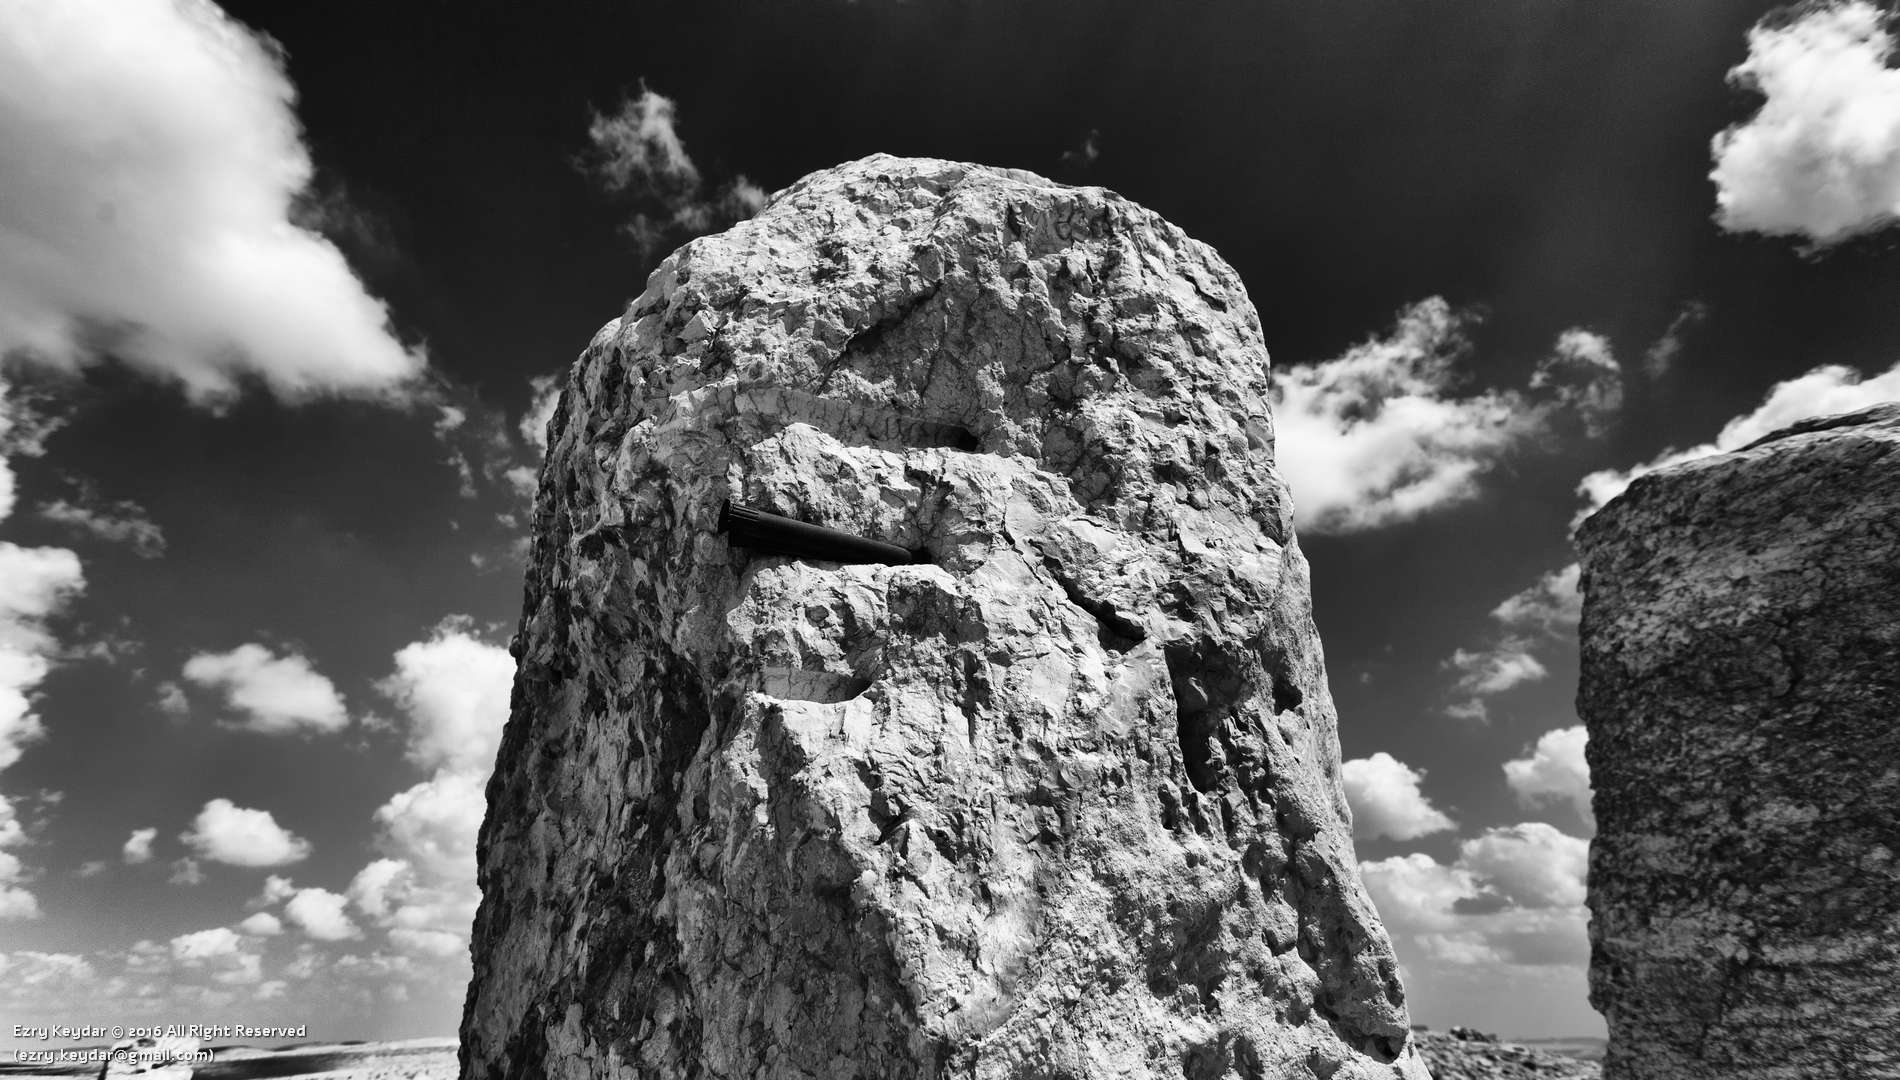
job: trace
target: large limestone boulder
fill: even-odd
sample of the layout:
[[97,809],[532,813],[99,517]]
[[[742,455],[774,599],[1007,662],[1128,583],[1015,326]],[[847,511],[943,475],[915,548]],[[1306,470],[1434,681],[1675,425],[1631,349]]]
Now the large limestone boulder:
[[1586,721],[1597,827],[1590,864],[1591,998],[1609,1022],[1605,1080],[1900,1078],[1900,644],[1900,403],[1793,426],[1742,450],[1646,476],[1584,525],[1581,715]]
[[[818,173],[776,195],[757,218],[679,249],[572,367],[541,481],[515,695],[479,848],[483,892],[461,1051],[468,1080],[526,1077],[757,1078],[1421,1078],[1393,953],[1356,873],[1330,698],[1285,487],[1274,471],[1268,364],[1256,314],[1232,268],[1159,217],[1103,189],[1065,187],[1024,172],[879,156]],[[725,500],[929,553],[923,565],[840,564],[741,548],[717,530]]]

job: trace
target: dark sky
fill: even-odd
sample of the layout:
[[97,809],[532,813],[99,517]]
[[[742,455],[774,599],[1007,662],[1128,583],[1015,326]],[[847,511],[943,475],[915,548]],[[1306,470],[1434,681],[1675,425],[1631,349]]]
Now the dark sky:
[[[64,421],[38,455],[14,449],[20,498],[0,541],[77,553],[86,585],[46,621],[57,663],[34,691],[44,731],[0,777],[28,834],[11,846],[39,914],[0,923],[0,954],[37,979],[29,1002],[131,1002],[183,1010],[225,1000],[345,1039],[447,1033],[460,1010],[453,941],[410,935],[363,875],[372,859],[408,860],[414,928],[454,936],[460,871],[424,875],[434,827],[469,844],[467,762],[428,748],[429,732],[494,727],[495,697],[457,698],[442,671],[467,661],[505,696],[504,644],[519,610],[522,495],[504,474],[538,460],[517,424],[535,400],[530,378],[558,375],[687,231],[643,252],[620,226],[665,200],[609,190],[587,168],[590,117],[660,94],[709,194],[743,178],[771,193],[811,171],[876,152],[972,160],[1115,189],[1214,246],[1243,276],[1278,370],[1323,373],[1340,357],[1405,354],[1398,314],[1437,297],[1469,330],[1450,380],[1420,393],[1465,407],[1482,394],[1550,422],[1488,443],[1463,494],[1370,526],[1329,525],[1295,480],[1346,757],[1397,819],[1456,823],[1397,839],[1355,791],[1369,880],[1398,940],[1417,1020],[1544,1035],[1602,1030],[1583,1000],[1579,853],[1590,827],[1561,788],[1507,783],[1506,761],[1532,761],[1539,738],[1575,727],[1574,592],[1547,595],[1543,621],[1493,618],[1493,609],[1575,561],[1567,539],[1581,478],[1715,440],[1726,422],[1755,413],[1777,384],[1824,365],[1846,365],[1813,400],[1880,394],[1900,348],[1899,259],[1876,228],[1813,252],[1810,239],[1720,227],[1710,140],[1764,103],[1728,78],[1770,5],[1710,0],[1337,0],[1314,3],[562,3],[232,0],[225,12],[278,44],[315,178],[297,218],[332,241],[406,344],[426,346],[431,390],[397,405],[350,396],[299,402],[264,374],[213,409],[189,402],[133,337],[86,338],[63,365],[15,352],[6,376]],[[55,144],[118,106],[135,112],[146,71],[116,64],[116,96],[81,105],[54,75],[70,57],[43,57],[0,95],[0,121]],[[1572,330],[1620,365],[1621,405],[1596,437],[1530,382]],[[326,677],[343,706],[246,707],[200,658],[254,645]],[[216,799],[269,814],[311,851],[234,861],[180,838]],[[131,499],[165,538],[158,558],[45,510],[84,485],[105,501]],[[1486,657],[1530,656],[1542,672],[1484,692],[1458,686]],[[22,344],[5,321],[22,268],[0,259],[0,353]],[[138,323],[97,298],[67,306],[89,326]],[[0,218],[11,236],[33,235],[63,188],[48,184],[31,220]],[[272,326],[274,299],[213,309]],[[149,861],[120,854],[131,830],[154,828]],[[217,157],[216,127],[178,152]],[[299,715],[297,732],[258,730],[266,715]],[[1281,461],[1301,457],[1293,424],[1282,422]],[[1671,362],[1648,371],[1643,358],[1667,339]],[[1352,464],[1318,465],[1351,491]],[[25,146],[1,169],[29,175]],[[279,666],[275,686],[310,687]]]

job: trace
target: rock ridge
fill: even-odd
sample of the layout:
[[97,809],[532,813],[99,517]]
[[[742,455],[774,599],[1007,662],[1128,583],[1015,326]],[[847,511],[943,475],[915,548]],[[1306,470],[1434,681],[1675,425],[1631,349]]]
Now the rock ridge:
[[[460,1055],[467,1080],[597,1076],[635,1078],[1427,1078],[1410,1036],[1396,959],[1356,872],[1332,706],[1286,488],[1274,470],[1269,368],[1255,311],[1233,269],[1155,214],[1100,188],[1069,188],[1024,172],[880,155],[814,174],[774,195],[759,216],[675,251],[621,318],[603,327],[570,371],[539,486],[513,702],[479,843],[481,904]],[[735,545],[715,527],[724,500],[929,554],[927,564],[846,564],[772,556]]]

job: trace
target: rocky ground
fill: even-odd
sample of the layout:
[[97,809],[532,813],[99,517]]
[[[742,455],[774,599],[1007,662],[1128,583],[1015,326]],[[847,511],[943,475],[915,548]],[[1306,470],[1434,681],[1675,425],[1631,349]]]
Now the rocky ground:
[[[1544,1080],[1600,1080],[1601,1070],[1600,1062],[1521,1044],[1502,1041],[1495,1036],[1455,1026],[1448,1032],[1421,1030],[1415,1032],[1420,1051],[1436,1080],[1517,1080],[1534,1077]],[[1600,1048],[1579,1040],[1563,1042],[1562,1046],[1576,1053],[1600,1052]]]
[[[192,1080],[454,1080],[458,1073],[457,1040],[450,1038],[378,1043],[298,1046],[276,1051],[250,1047],[211,1047],[214,1060],[193,1070]],[[68,1079],[78,1076],[95,1077],[97,1069],[31,1071],[0,1065],[0,1075],[9,1080],[35,1080],[40,1077]]]
[[[394,1043],[306,1046],[277,1051],[248,1048],[214,1048],[219,1060],[195,1070],[193,1080],[453,1080],[457,1075],[456,1043],[452,1038]],[[1599,1080],[1599,1063],[1547,1049],[1507,1042],[1463,1027],[1448,1032],[1416,1031],[1421,1050],[1436,1080],[1512,1080],[1535,1077],[1545,1080]],[[57,1076],[65,1080],[80,1073],[28,1073],[0,1066],[0,1073],[10,1080]],[[1562,1044],[1575,1054],[1600,1053],[1600,1049],[1582,1041]]]

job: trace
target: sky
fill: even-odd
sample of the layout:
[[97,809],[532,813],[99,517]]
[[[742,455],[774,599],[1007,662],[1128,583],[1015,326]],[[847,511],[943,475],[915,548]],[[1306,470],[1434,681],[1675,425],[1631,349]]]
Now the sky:
[[206,1021],[307,1026],[312,1039],[376,1039],[452,1034],[463,1002],[482,793],[507,712],[529,497],[563,370],[675,245],[743,217],[805,173],[876,152],[978,161],[1117,190],[1215,246],[1246,281],[1276,366],[1279,464],[1292,487],[1334,693],[1361,872],[1396,944],[1415,1022],[1541,1036],[1601,1034],[1587,1001],[1584,873],[1592,824],[1577,689],[1574,524],[1645,470],[1737,447],[1790,421],[1900,397],[1900,79],[1888,17],[1862,1],[1789,8],[1713,0],[1530,0],[1008,4],[822,0],[674,5],[339,0],[321,5],[199,0],[0,0],[0,1021],[0,1045],[34,1045],[13,1024]]

